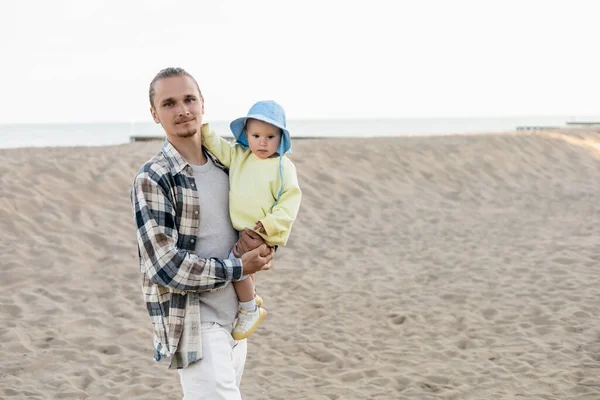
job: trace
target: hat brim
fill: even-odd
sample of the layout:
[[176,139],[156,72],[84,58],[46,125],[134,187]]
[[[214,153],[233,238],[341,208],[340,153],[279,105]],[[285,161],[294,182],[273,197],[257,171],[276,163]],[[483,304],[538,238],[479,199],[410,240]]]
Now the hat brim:
[[230,129],[232,132],[236,141],[245,147],[249,147],[246,135],[244,135],[246,121],[251,118],[265,122],[277,127],[282,130],[282,137],[278,152],[281,154],[286,154],[291,153],[291,136],[288,130],[275,121],[260,114],[252,114],[245,117],[238,118],[230,123]]

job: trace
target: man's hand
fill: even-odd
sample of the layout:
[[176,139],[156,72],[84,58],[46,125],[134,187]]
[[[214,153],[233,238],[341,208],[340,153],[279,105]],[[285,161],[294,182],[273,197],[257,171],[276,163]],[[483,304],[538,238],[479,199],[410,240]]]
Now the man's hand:
[[240,254],[235,256],[239,257],[247,252],[255,249],[264,243],[262,237],[252,230],[246,227],[240,234],[239,239],[237,243],[237,249]]
[[[268,270],[270,268],[271,264],[274,254],[274,249],[269,249],[264,243],[256,248],[250,251],[243,254],[241,258],[243,266],[243,274],[248,275],[260,271]],[[264,257],[260,254],[268,252],[268,255]]]

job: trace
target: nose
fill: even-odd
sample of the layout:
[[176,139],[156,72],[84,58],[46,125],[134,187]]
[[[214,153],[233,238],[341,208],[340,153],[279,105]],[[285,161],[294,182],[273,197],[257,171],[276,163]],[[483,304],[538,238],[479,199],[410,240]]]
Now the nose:
[[189,116],[190,114],[190,112],[188,108],[185,104],[182,104],[179,108],[178,112],[179,116]]

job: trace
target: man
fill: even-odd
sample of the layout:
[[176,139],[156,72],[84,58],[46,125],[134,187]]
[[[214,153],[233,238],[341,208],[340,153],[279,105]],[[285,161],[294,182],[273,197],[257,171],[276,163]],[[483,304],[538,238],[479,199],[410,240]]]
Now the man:
[[[160,152],[140,168],[132,187],[132,200],[136,225],[143,293],[154,330],[155,360],[170,358],[170,368],[178,369],[185,400],[194,399],[241,399],[239,387],[246,356],[246,341],[235,342],[230,335],[238,307],[238,301],[232,283],[247,274],[269,269],[274,252],[261,243],[259,236],[248,230],[239,238],[229,219],[228,194],[229,190],[228,177],[224,167],[202,147],[201,130],[209,128],[202,124],[204,110],[204,100],[196,80],[182,68],[168,68],[159,72],[151,82],[149,93],[152,118],[165,129],[167,138]],[[227,259],[235,245],[237,258]]]

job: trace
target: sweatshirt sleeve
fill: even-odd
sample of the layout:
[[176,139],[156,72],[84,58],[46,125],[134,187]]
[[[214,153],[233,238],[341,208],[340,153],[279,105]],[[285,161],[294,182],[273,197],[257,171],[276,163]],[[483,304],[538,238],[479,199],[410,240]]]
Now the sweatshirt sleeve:
[[299,210],[302,194],[298,181],[295,167],[291,161],[286,158],[286,162],[282,165],[283,171],[283,180],[284,186],[279,200],[270,213],[260,220],[266,232],[266,240],[269,245],[285,245],[289,237],[292,225],[296,218]]
[[231,165],[232,155],[235,150],[234,146],[211,130],[207,124],[206,124],[201,127],[202,142],[203,146],[219,160],[225,167],[229,168]]

